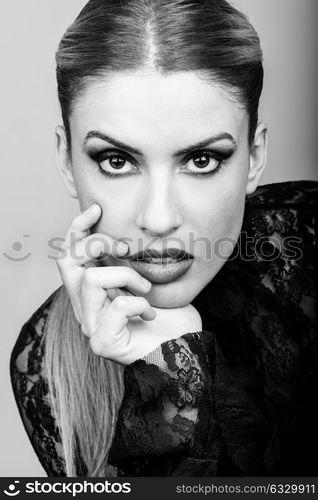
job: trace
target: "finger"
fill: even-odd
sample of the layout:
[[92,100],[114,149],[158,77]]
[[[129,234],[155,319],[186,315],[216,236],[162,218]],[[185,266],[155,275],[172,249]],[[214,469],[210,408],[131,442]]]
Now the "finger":
[[110,304],[105,312],[98,328],[100,338],[102,333],[104,337],[106,335],[110,336],[119,334],[121,331],[127,324],[130,317],[139,316],[148,320],[153,320],[157,314],[152,308],[149,302],[143,297],[118,296]]
[[140,293],[149,293],[152,283],[143,277],[132,268],[125,266],[107,266],[105,267],[94,267],[86,269],[81,290],[85,292],[86,288],[89,290],[93,288],[100,287],[107,289],[108,288],[120,288],[124,287]]
[[129,250],[129,246],[125,243],[115,239],[106,234],[99,233],[95,233],[78,241],[64,251],[64,255],[58,259],[61,266],[83,266],[93,260],[95,260],[102,256],[112,256],[116,258],[122,258]]
[[[57,257],[56,262],[63,282],[70,297],[76,317],[79,321],[81,316],[80,293],[84,269],[82,266],[92,263],[93,260],[104,254],[111,255],[115,257],[121,257],[129,252],[129,246],[125,243],[114,239],[111,236],[99,233],[95,233],[78,240],[74,240],[73,244],[69,241],[75,236],[78,238],[86,234],[85,232],[90,225],[96,223],[97,215],[92,214],[93,205],[92,207],[75,218],[69,231],[66,240],[68,239],[69,246],[64,248],[62,253]],[[102,211],[97,204],[97,214]]]
[[111,303],[111,302],[107,295],[107,291],[105,289],[98,287],[91,289],[89,293],[86,287],[86,294],[85,292],[81,294],[81,327],[83,332],[86,336],[91,337],[96,330],[98,323],[100,315],[104,310],[106,305]]
[[130,268],[122,266],[109,266],[102,268],[103,267],[90,268],[86,270],[82,282],[81,290],[80,294],[83,330],[93,332],[96,328],[99,313],[104,306],[107,295],[107,289],[120,288],[125,287],[131,289],[136,293],[148,293],[151,287],[151,283],[143,278],[134,270]]
[[65,244],[64,248],[72,245],[75,241],[83,238],[88,235],[89,228],[95,224],[96,224],[102,213],[101,207],[96,203],[93,203],[90,207],[79,214],[74,218],[66,235],[65,240]]

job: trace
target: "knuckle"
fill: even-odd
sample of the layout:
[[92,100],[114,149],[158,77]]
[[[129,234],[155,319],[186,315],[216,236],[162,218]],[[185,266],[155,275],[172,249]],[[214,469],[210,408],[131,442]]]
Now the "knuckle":
[[142,297],[138,297],[140,305],[140,307],[146,308],[149,304],[146,298]]
[[121,310],[125,308],[127,303],[126,297],[124,296],[116,296],[112,303],[114,308]]

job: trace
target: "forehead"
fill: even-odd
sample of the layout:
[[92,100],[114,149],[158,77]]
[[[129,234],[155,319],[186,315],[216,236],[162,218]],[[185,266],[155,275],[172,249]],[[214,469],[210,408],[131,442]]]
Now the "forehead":
[[111,131],[121,138],[145,140],[152,138],[171,140],[171,137],[193,140],[197,137],[202,141],[202,135],[224,132],[230,133],[238,139],[240,135],[247,132],[248,120],[246,111],[234,97],[233,93],[210,81],[204,79],[194,72],[180,72],[165,76],[155,72],[137,72],[132,74],[122,73],[115,73],[104,78],[100,78],[88,84],[77,99],[70,120],[72,133],[82,139],[89,130]]

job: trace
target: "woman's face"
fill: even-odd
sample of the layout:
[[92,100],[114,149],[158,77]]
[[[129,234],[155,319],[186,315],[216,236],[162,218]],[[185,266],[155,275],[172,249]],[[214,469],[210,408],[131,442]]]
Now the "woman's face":
[[[146,297],[152,305],[159,307],[180,307],[190,303],[217,273],[230,255],[241,230],[246,193],[254,190],[261,175],[260,149],[251,152],[248,143],[248,117],[246,111],[226,91],[191,72],[180,72],[164,77],[155,72],[137,72],[132,74],[118,73],[90,84],[78,100],[70,118],[72,145],[69,165],[82,211],[96,201],[102,209],[102,215],[93,230],[129,242],[130,254],[151,249],[161,251],[172,248],[182,249],[194,257],[192,264],[183,275],[155,281]],[[109,256],[103,261],[104,265],[133,267],[130,258],[117,259]]]

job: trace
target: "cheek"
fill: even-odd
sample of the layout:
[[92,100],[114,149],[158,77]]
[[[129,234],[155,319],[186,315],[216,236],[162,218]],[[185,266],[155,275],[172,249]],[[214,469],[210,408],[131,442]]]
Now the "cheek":
[[96,225],[95,230],[118,228],[118,223],[122,227],[124,221],[126,225],[129,220],[129,214],[133,214],[133,197],[131,200],[128,192],[121,187],[119,181],[104,178],[100,173],[97,166],[89,165],[86,161],[80,160],[75,164],[74,173],[74,178],[78,195],[79,202],[81,210],[86,210],[92,203],[98,203],[102,209],[102,216]]
[[73,154],[73,173],[80,206],[81,210],[86,210],[93,202],[98,202],[97,198],[100,198],[99,190],[101,192],[101,188],[98,183],[95,168],[86,161],[74,153]]
[[100,232],[117,238],[120,234],[121,237],[128,237],[133,226],[136,207],[136,198],[133,194],[133,190],[128,191],[120,187],[120,181],[105,180],[99,176],[95,182],[91,182],[86,185],[83,191],[85,200],[88,206],[93,203],[98,203],[102,210],[102,216],[94,227],[94,232]]
[[244,169],[240,169],[240,175],[233,173],[234,167],[217,175],[210,184],[201,195],[196,197],[194,205],[196,214],[196,227],[196,234],[207,238],[207,240],[213,244],[212,251],[215,245],[218,246],[217,241],[221,243],[226,255],[230,255],[240,233],[243,219],[245,204],[247,176]]
[[212,236],[213,240],[219,239],[219,244],[215,247],[222,247],[226,255],[230,255],[233,250],[241,229],[244,214],[245,200],[244,192],[237,192],[228,197],[226,202],[223,203],[213,221],[213,231]]
[[97,197],[96,202],[102,207],[102,216],[97,226],[99,231],[104,233],[108,233],[114,236],[119,234],[121,237],[129,235],[129,227],[131,232],[131,230],[133,219],[132,217],[133,213],[133,206],[129,204],[129,200],[125,199],[120,193],[112,194],[109,190],[106,194],[105,190],[102,197]]

